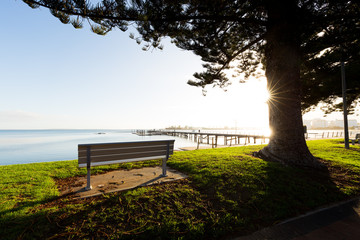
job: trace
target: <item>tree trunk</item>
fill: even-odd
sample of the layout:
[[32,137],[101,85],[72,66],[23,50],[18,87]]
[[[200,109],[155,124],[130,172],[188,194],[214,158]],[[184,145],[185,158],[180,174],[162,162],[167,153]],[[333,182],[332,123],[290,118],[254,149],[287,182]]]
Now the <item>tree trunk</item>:
[[259,152],[260,157],[265,159],[278,161],[286,165],[291,165],[318,168],[322,166],[312,155],[307,147],[304,135],[300,101],[300,54],[299,27],[301,23],[298,13],[296,1],[291,0],[285,1],[269,1],[268,7],[268,21],[265,54],[266,66],[267,87],[271,96],[269,100],[269,120],[270,128],[272,132],[269,144]]

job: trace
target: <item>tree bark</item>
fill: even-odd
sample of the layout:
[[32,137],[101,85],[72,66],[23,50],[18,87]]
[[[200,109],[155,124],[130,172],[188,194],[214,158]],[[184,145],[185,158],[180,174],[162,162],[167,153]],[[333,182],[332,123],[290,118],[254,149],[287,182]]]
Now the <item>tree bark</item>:
[[267,5],[268,15],[268,21],[265,52],[267,85],[270,94],[270,98],[268,102],[269,108],[269,124],[272,132],[268,146],[259,151],[259,156],[265,159],[278,161],[286,165],[290,165],[317,168],[323,167],[310,152],[307,147],[304,135],[303,125],[300,100],[300,42],[299,27],[301,23],[297,6],[296,1],[291,0],[285,1],[272,1]]

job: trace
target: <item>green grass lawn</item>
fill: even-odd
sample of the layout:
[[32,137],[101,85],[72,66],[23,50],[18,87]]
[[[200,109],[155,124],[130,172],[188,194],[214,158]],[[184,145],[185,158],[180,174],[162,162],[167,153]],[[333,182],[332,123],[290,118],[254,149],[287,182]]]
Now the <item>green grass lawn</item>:
[[[132,190],[105,195],[82,200],[72,200],[68,197],[60,197],[55,180],[76,176],[85,176],[85,170],[77,168],[77,161],[68,161],[18,165],[0,166],[0,235],[2,239],[89,239],[93,237],[98,239],[214,239],[239,235],[244,235],[327,204],[358,196],[360,192],[360,147],[351,145],[349,150],[345,150],[340,140],[316,140],[307,142],[311,152],[327,166],[327,170],[316,170],[287,167],[274,162],[268,162],[252,156],[252,152],[260,150],[263,146],[252,146],[177,152],[169,159],[168,165],[189,175],[188,179],[170,183],[137,188]],[[159,160],[93,168],[95,173],[122,168],[127,169],[158,165]]]

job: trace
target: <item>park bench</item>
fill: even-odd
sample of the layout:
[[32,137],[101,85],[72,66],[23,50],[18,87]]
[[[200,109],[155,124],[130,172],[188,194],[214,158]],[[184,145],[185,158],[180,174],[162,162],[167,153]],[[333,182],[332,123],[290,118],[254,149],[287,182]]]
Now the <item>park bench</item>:
[[91,166],[96,166],[113,164],[129,162],[151,160],[158,159],[162,159],[162,176],[166,176],[166,161],[168,160],[169,156],[173,154],[174,144],[174,140],[159,140],[155,141],[141,141],[127,142],[107,143],[85,144],[78,144],[78,163],[79,167],[87,167],[87,185],[85,189],[88,190],[92,189],[90,182],[90,170]]
[[357,140],[358,143],[360,143],[360,133],[358,133],[356,134],[354,139],[350,139],[352,143],[353,146]]

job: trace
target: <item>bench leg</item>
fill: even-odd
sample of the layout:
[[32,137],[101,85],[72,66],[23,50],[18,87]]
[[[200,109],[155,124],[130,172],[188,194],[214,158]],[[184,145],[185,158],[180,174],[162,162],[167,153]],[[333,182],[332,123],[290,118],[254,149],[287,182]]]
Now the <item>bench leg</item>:
[[85,188],[86,192],[87,191],[92,189],[92,187],[90,183],[91,167],[91,147],[87,147],[87,186]]
[[85,188],[86,191],[93,189],[92,188],[90,181],[90,174],[91,176],[90,172],[90,168],[88,168],[87,171],[87,186]]
[[167,177],[166,170],[166,164],[167,158],[163,158],[162,163],[162,174],[159,176],[163,177]]

